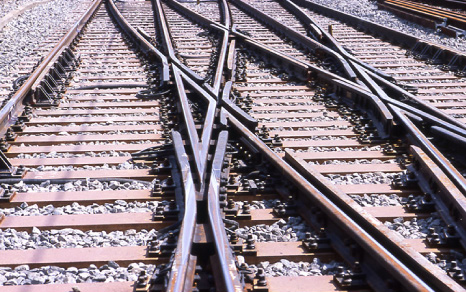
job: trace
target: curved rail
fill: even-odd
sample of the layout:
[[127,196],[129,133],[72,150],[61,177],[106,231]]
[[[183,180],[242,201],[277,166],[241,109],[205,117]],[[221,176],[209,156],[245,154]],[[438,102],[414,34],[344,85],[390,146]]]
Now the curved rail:
[[[197,23],[206,27],[212,28],[218,31],[222,35],[221,40],[221,44],[219,48],[218,56],[217,61],[217,65],[215,68],[215,73],[213,79],[213,86],[210,88],[206,86],[212,93],[215,97],[218,97],[220,92],[223,81],[223,67],[224,67],[228,50],[229,34],[228,30],[220,29],[215,24],[219,24],[189,9],[177,1],[174,0],[167,1],[170,5],[181,13],[187,15]],[[229,29],[230,18],[229,14],[222,13],[222,17],[224,20],[224,24]],[[196,74],[192,71],[187,71],[183,70],[186,74],[190,75],[193,80],[196,80]],[[194,73],[195,75],[191,74]]]
[[184,72],[188,74],[201,85],[205,80],[200,76],[185,65],[179,61],[175,54],[173,46],[171,42],[170,32],[168,28],[167,22],[160,0],[152,0],[153,6],[156,13],[157,22],[161,32],[162,36],[162,44],[165,51],[168,55],[168,59],[178,67]]
[[356,82],[358,77],[349,64],[341,55],[325,46],[315,41],[310,38],[299,33],[293,29],[285,26],[274,19],[263,13],[257,9],[241,0],[232,0],[230,1],[240,7],[249,14],[254,16],[256,18],[260,19],[284,34],[289,38],[303,45],[309,49],[309,50],[321,52],[337,60],[337,61],[343,68],[343,70],[349,80]]
[[170,74],[168,62],[167,58],[148,41],[124,18],[116,6],[113,1],[107,1],[110,12],[112,13],[117,22],[130,37],[132,38],[145,54],[155,58],[159,60],[162,65],[160,77],[160,87],[165,87],[168,83],[170,79]]
[[[352,216],[348,215],[348,206],[346,202],[342,205],[338,205],[317,189],[304,177],[275,153],[257,137],[236,119],[229,115],[229,120],[234,128],[257,149],[274,165],[281,170],[281,174],[288,178],[292,182],[313,202],[326,213],[334,219],[342,229],[349,234],[375,259],[378,264],[383,265],[385,270],[396,276],[409,291],[456,291],[463,288],[446,275],[438,274],[433,275],[421,264],[429,262],[424,257],[420,256],[415,260],[405,253],[409,252],[410,248],[403,245],[399,246],[393,245],[389,249],[380,243],[389,241],[385,234],[374,236],[372,232],[381,233],[382,231],[376,228],[366,221],[358,211],[350,212]],[[424,273],[424,280],[417,276],[416,272]],[[411,268],[398,258],[402,258],[410,263]],[[356,222],[355,216],[363,219]],[[397,253],[393,253],[393,249],[398,249]],[[366,222],[363,226],[360,222]],[[404,253],[402,257],[399,252]],[[346,205],[345,209],[341,208]],[[426,279],[430,282],[426,283]]]

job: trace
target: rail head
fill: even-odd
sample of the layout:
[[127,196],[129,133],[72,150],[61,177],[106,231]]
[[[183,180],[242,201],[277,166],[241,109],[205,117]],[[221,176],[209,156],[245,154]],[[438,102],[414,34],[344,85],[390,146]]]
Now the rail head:
[[218,277],[223,286],[221,291],[230,292],[240,292],[244,291],[241,283],[239,274],[236,265],[236,260],[232,252],[227,235],[225,231],[225,227],[223,221],[223,217],[219,207],[220,201],[220,183],[221,177],[228,139],[228,131],[221,131],[218,136],[217,143],[212,166],[208,192],[208,208],[210,224],[212,228],[213,237],[215,242],[216,253],[219,261],[220,271],[221,277]]
[[178,167],[181,173],[181,177],[183,181],[183,190],[185,198],[184,204],[186,205],[181,227],[179,233],[177,246],[171,267],[170,278],[167,287],[165,291],[172,292],[184,291],[186,286],[192,286],[194,271],[190,269],[195,261],[195,257],[191,256],[191,249],[194,238],[194,234],[196,223],[196,216],[197,212],[196,205],[196,190],[192,174],[188,157],[183,144],[183,140],[180,133],[173,130],[172,135]]

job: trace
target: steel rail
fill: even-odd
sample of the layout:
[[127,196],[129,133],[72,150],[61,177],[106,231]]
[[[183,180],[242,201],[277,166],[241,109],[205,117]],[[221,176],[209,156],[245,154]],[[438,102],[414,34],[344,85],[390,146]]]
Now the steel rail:
[[[229,114],[228,119],[233,127],[263,155],[266,159],[280,170],[283,175],[299,188],[302,193],[340,226],[344,231],[360,244],[363,249],[374,258],[378,259],[377,262],[381,265],[410,291],[438,291],[431,287],[425,281],[421,279],[403,263],[381,244],[352,218],[351,218],[339,207],[326,196],[318,190],[305,178],[275,153],[253,133],[250,131],[235,118]],[[445,291],[454,291],[449,287],[444,287]],[[459,288],[458,284],[454,283],[454,287]]]
[[317,28],[322,35],[324,40],[328,42],[339,53],[343,56],[352,67],[359,77],[372,91],[375,94],[382,99],[387,96],[382,89],[375,84],[372,78],[377,78],[378,82],[383,82],[384,86],[389,86],[394,92],[395,90],[397,96],[405,96],[409,99],[417,103],[424,111],[445,121],[453,125],[466,129],[466,125],[462,123],[410,93],[387,80],[393,80],[393,77],[385,73],[366,64],[355,57],[350,55],[337,41],[309,16],[305,13],[294,3],[289,0],[277,0],[281,3],[292,13],[298,18],[302,19],[307,28],[311,30]]
[[131,38],[139,47],[145,54],[153,58],[154,56],[162,64],[160,77],[160,83],[159,87],[166,87],[170,79],[170,71],[168,61],[166,57],[157,49],[136,29],[125,19],[116,6],[112,0],[106,0],[108,4],[109,10],[118,23],[122,28]]
[[[218,97],[220,92],[223,79],[223,69],[225,64],[228,47],[229,37],[228,31],[222,30],[217,31],[222,35],[221,39],[221,43],[218,55],[217,65],[215,71],[213,79],[213,85],[212,87],[205,85],[212,93],[213,96]],[[174,8],[186,16],[190,17],[195,22],[203,26],[216,29],[215,24],[219,24],[213,21],[186,7],[179,2],[175,0],[167,0],[167,2]],[[222,16],[225,20],[224,25],[229,24],[230,22],[230,16],[227,14],[223,14]]]
[[60,40],[56,46],[52,50],[44,59],[31,75],[5,105],[0,110],[0,129],[6,129],[6,126],[19,111],[24,101],[28,96],[34,83],[38,80],[51,64],[55,62],[65,48],[71,45],[74,40],[81,32],[84,26],[85,26],[101,4],[103,0],[95,0],[87,10],[71,28]]
[[289,0],[277,0],[285,8],[297,17],[303,24],[314,36],[318,42],[323,41],[329,43],[331,48],[342,55],[346,60],[355,62],[366,69],[371,71],[379,75],[384,78],[389,79],[393,78],[391,76],[376,68],[356,58],[348,53],[333,37],[333,36],[324,29],[308,15],[297,5],[293,2]]
[[221,15],[223,18],[223,25],[228,28],[231,28],[232,21],[231,20],[231,13],[230,11],[226,0],[218,0],[221,13]]
[[414,2],[410,1],[398,0],[378,0],[379,3],[384,3],[385,5],[389,4],[388,5],[401,8],[402,9],[406,9],[415,13],[422,13],[428,16],[432,16],[445,17],[447,18],[447,24],[453,24],[459,28],[466,28],[466,15],[455,12],[428,6]]
[[197,179],[202,182],[202,177],[204,170],[205,164],[201,160],[200,156],[201,152],[199,141],[199,138],[194,120],[191,112],[190,107],[181,75],[180,70],[176,66],[172,66],[174,81],[176,85],[177,90],[181,109],[182,116],[185,124],[188,136],[190,146],[193,153],[193,157],[196,167]]
[[[417,115],[421,116],[433,123],[439,126],[445,126],[452,129],[456,133],[466,137],[466,133],[463,129],[466,129],[466,125],[454,119],[418,98],[386,80],[387,79],[376,72],[360,65],[359,62],[357,64],[348,58],[348,61],[364,82],[380,99],[384,101],[383,108],[386,109],[388,104],[393,104],[394,99],[389,97],[372,78],[376,78],[378,82],[389,88],[397,93],[396,95],[402,95],[406,96],[417,103],[424,111],[415,110]],[[342,54],[346,59],[348,55],[344,49],[339,46]],[[454,181],[458,182],[458,175],[450,175]],[[408,106],[405,109],[413,113],[413,108]],[[289,3],[289,5],[295,5],[287,0],[283,0],[280,2]],[[441,119],[432,119],[431,115],[424,113],[426,112],[431,114],[435,117]],[[338,46],[338,42],[333,39],[332,43]],[[323,29],[316,24],[316,25],[321,31]],[[390,131],[391,127],[387,130]],[[462,129],[458,129],[459,126]],[[461,141],[458,138],[457,141]],[[451,173],[452,171],[447,172]]]
[[[387,88],[392,90],[400,95],[408,93],[400,88],[374,73],[367,70],[355,64],[357,72],[361,74],[361,78],[379,99],[382,101],[385,108],[391,104],[401,105],[405,110],[415,114],[432,124],[439,126],[446,127],[452,131],[466,138],[466,125],[465,125],[442,113],[441,113],[436,109],[422,102],[419,103],[419,109],[410,105],[405,102],[394,99],[386,93],[387,90],[382,89],[379,84],[383,84]],[[440,117],[437,115],[431,113],[440,113]],[[420,100],[413,96],[413,100]],[[425,110],[427,106],[428,110]],[[374,81],[375,78],[377,82]]]
[[339,11],[326,6],[322,5],[306,0],[291,0],[298,5],[337,19],[361,30],[376,36],[382,36],[394,42],[414,50],[416,47],[421,46],[429,56],[425,56],[425,58],[433,58],[436,54],[441,53],[437,60],[441,61],[444,66],[455,68],[451,71],[460,70],[466,65],[466,54],[457,50],[444,46],[435,44],[425,40],[419,39],[412,35],[369,21],[362,19],[344,12]]
[[234,116],[242,123],[250,129],[250,130],[254,131],[254,130],[258,125],[258,121],[245,112],[238,106],[232,101],[230,100],[231,88],[233,83],[232,81],[228,81],[225,85],[225,86],[223,90],[222,97],[220,105],[223,107]]
[[[424,265],[430,265],[430,263],[424,259],[421,258],[419,259],[422,264],[422,261]],[[443,279],[446,280],[448,282],[453,282],[449,279]],[[241,117],[238,117],[238,114],[234,114],[234,116],[239,118]],[[373,73],[370,75],[375,75],[374,73],[370,72],[367,73]],[[436,119],[435,117],[431,117],[429,118],[433,119],[431,118]],[[366,75],[367,78],[370,79],[370,77]],[[461,131],[461,130],[456,128],[456,129]],[[452,126],[453,128],[455,127],[453,126]]]
[[158,25],[162,40],[162,45],[166,54],[168,55],[167,57],[172,63],[177,65],[182,71],[190,75],[197,83],[201,84],[206,80],[200,76],[185,65],[179,61],[175,54],[174,48],[171,42],[171,35],[168,26],[165,14],[162,7],[160,0],[151,0],[153,4],[153,8],[155,12],[156,16],[156,21]]
[[318,171],[301,158],[294,157],[293,154],[286,150],[285,160],[308,180],[313,185],[327,196],[347,214],[357,222],[379,242],[383,242],[385,248],[391,252],[397,258],[402,260],[412,270],[418,271],[418,274],[422,274],[425,281],[436,287],[435,291],[458,291],[462,290],[459,284],[430,262],[416,250],[406,243],[403,238],[393,234],[393,231],[384,226],[380,221],[368,213],[350,197],[330,182]]
[[239,274],[236,265],[236,261],[231,249],[227,235],[225,231],[222,214],[219,207],[220,203],[219,197],[220,195],[220,181],[228,138],[228,131],[221,131],[218,136],[216,148],[213,160],[209,185],[208,190],[208,206],[210,225],[211,226],[216,250],[222,277],[221,276],[223,287],[217,291],[234,292],[240,292],[244,291],[241,283]]
[[194,268],[192,262],[196,260],[191,254],[191,249],[193,241],[196,222],[197,209],[196,206],[196,191],[188,156],[184,148],[183,140],[180,133],[176,131],[172,131],[172,136],[177,162],[183,182],[183,190],[185,197],[185,211],[178,237],[178,241],[175,255],[172,263],[170,280],[166,290],[168,292],[174,292],[187,291],[186,287],[192,287],[194,275]]
[[[195,92],[203,99],[207,102],[207,111],[204,118],[204,123],[202,129],[202,134],[200,140],[197,138],[199,142],[198,151],[199,158],[201,168],[200,169],[201,173],[204,174],[207,164],[209,147],[213,131],[215,115],[216,111],[217,103],[216,99],[212,98],[207,91],[202,88],[193,80],[186,74],[181,71],[179,71],[182,80],[188,83]],[[183,91],[182,95],[186,95]]]
[[[444,156],[425,136],[414,124],[404,112],[404,110],[393,105],[390,105],[395,113],[402,122],[402,125],[409,134],[413,137],[414,141],[418,144],[420,148],[430,156],[448,176],[453,182],[461,191],[464,194],[466,194],[466,180],[450,162]],[[455,199],[453,204],[461,211],[458,213],[462,214],[463,222],[466,222],[466,210],[463,210],[462,203]],[[437,128],[438,131],[442,131],[442,128]]]
[[357,82],[357,76],[356,74],[346,60],[338,53],[308,37],[303,35],[295,30],[284,25],[250,5],[241,0],[230,0],[230,2],[241,8],[243,11],[254,18],[259,19],[264,22],[269,26],[279,31],[295,42],[300,44],[307,48],[308,50],[316,52],[321,52],[335,59],[342,67],[345,74],[348,79],[352,81]]
[[462,0],[419,0],[415,0],[418,2],[431,4],[439,6],[453,8],[457,9],[459,8],[465,10],[466,10],[466,1]]
[[271,59],[276,61],[277,66],[284,67],[283,64],[287,64],[288,69],[293,68],[290,72],[290,74],[299,74],[298,76],[303,80],[307,80],[308,76],[313,76],[315,79],[322,80],[335,86],[336,87],[334,91],[346,91],[350,93],[352,101],[360,100],[359,104],[367,110],[372,112],[375,119],[378,123],[376,125],[381,134],[389,135],[391,130],[391,121],[393,117],[386,105],[382,103],[379,97],[371,93],[368,89],[350,81],[342,77],[315,66],[301,62],[278,51],[261,44],[242,34],[236,31],[234,24],[231,31],[242,40],[247,45],[252,47],[256,50],[260,51],[271,58]]
[[[466,124],[463,123],[447,115],[438,109],[426,103],[422,100],[398,86],[371,72],[367,70],[367,74],[371,77],[373,81],[385,87],[385,92],[388,91],[393,92],[394,95],[402,96],[406,96],[410,100],[415,103],[417,108],[419,108],[419,112],[417,114],[427,119],[431,119],[431,117],[436,117],[436,124],[447,127],[461,135],[466,136]],[[391,99],[388,102],[393,103],[394,98],[390,97],[387,95],[386,97]],[[380,97],[384,99],[385,97]],[[404,102],[404,104],[409,105]],[[409,109],[405,109],[409,111]]]

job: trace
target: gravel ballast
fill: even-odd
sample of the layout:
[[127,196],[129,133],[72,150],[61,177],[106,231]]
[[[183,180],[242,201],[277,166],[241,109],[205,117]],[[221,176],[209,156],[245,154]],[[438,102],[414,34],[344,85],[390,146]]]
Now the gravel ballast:
[[410,220],[405,220],[402,218],[396,218],[391,222],[387,221],[383,224],[390,229],[395,231],[405,238],[410,239],[425,239],[431,227],[437,232],[445,228],[446,228],[446,224],[434,213],[434,215],[430,217],[424,219],[420,219],[414,218]]
[[0,20],[9,13],[15,10],[17,10],[26,5],[30,3],[38,2],[40,0],[6,0],[1,2],[0,16]]
[[431,42],[450,47],[466,53],[466,40],[463,38],[458,38],[456,39],[437,32],[433,29],[426,28],[422,26],[398,17],[391,13],[377,8],[377,1],[363,0],[350,0],[344,1],[322,0],[312,0],[311,2],[326,6],[369,21],[397,30]]
[[[25,12],[9,22],[0,32],[0,38],[1,42],[0,51],[0,77],[8,77],[13,72],[13,67],[19,63],[22,59],[28,56],[37,56],[37,60],[43,53],[34,52],[35,48],[44,47],[43,42],[53,35],[58,31],[64,31],[70,27],[78,18],[80,14],[72,13],[76,8],[83,12],[88,3],[77,0],[55,0],[35,7]],[[19,3],[25,3],[25,1],[16,1]],[[15,74],[10,77],[19,77]],[[18,4],[12,4],[14,7]]]
[[51,181],[47,180],[38,184],[32,183],[34,184],[25,183],[21,181],[10,186],[12,191],[33,193],[46,192],[52,192],[69,191],[73,192],[80,191],[86,191],[125,190],[144,190],[152,188],[152,183],[144,181],[133,181],[131,182],[127,181],[123,182],[117,181],[104,181],[88,179],[83,180],[78,180],[69,182],[62,184],[51,183]]
[[96,203],[85,206],[75,202],[69,205],[57,207],[51,204],[41,207],[36,204],[30,205],[23,203],[19,206],[11,208],[0,208],[0,214],[4,214],[6,216],[31,216],[54,215],[71,215],[94,214],[125,213],[133,213],[152,212],[156,211],[157,206],[169,204],[167,201],[161,201],[127,202],[124,200],[117,200],[113,203],[106,203],[101,205]]
[[[257,265],[249,265],[250,270],[257,274],[258,269],[263,269],[266,276],[276,277],[283,276],[311,276],[332,275],[337,272],[337,267],[344,266],[341,262],[332,261],[329,263],[324,263],[318,258],[313,258],[312,262],[295,262],[282,259],[278,262],[272,263],[265,261]],[[242,261],[241,257],[238,261]]]
[[247,238],[249,234],[252,234],[257,242],[294,242],[305,239],[306,232],[310,232],[311,230],[303,220],[299,217],[289,217],[287,220],[281,219],[271,225],[262,224],[249,227],[247,226],[239,228],[235,231],[239,238]]
[[150,230],[139,230],[131,229],[123,231],[114,231],[108,233],[104,231],[99,232],[91,231],[83,231],[76,229],[69,228],[58,230],[43,230],[33,227],[31,232],[24,231],[20,232],[14,229],[0,229],[0,250],[16,250],[39,249],[62,248],[81,248],[104,247],[137,246],[145,246],[153,237],[158,232],[154,229]]
[[79,268],[73,267],[65,268],[54,266],[45,266],[38,268],[31,269],[26,265],[19,266],[14,268],[6,267],[0,268],[0,286],[7,285],[20,285],[43,284],[58,284],[77,283],[110,282],[136,281],[141,271],[146,271],[146,275],[151,275],[155,270],[155,265],[140,263],[133,263],[126,267],[121,267],[115,262],[111,261],[100,267],[91,264],[88,268]]

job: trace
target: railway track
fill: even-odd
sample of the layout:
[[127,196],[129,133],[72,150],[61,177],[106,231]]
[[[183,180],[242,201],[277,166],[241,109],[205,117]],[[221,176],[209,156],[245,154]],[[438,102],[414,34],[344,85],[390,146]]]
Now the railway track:
[[[464,291],[464,178],[460,173],[465,162],[460,158],[451,163],[445,157],[460,151],[464,137],[463,120],[422,104],[424,112],[412,107],[412,103],[395,99],[385,75],[366,59],[359,60],[330,43],[324,34],[317,38],[318,20],[312,30],[292,3],[227,1],[201,2],[151,1],[96,1],[11,98],[0,113],[5,136],[2,142],[0,233],[2,291],[22,291],[25,284],[32,291],[213,291]],[[447,153],[437,140],[447,136],[450,148]]]
[[[465,34],[466,24],[466,14],[449,10],[442,8],[434,7],[411,1],[384,1],[380,0],[377,4],[379,8],[389,11],[403,18],[408,19],[427,27],[438,29],[443,33],[447,35],[457,37]],[[464,5],[464,3],[458,2],[457,6]]]
[[[312,18],[315,23],[325,30],[331,27],[332,35],[338,43],[358,59],[375,68],[391,76],[403,87],[408,91],[416,95],[420,100],[430,104],[440,110],[464,123],[464,95],[465,83],[461,71],[456,74],[441,67],[441,59],[430,58],[415,51],[411,54],[407,54],[404,47],[364,32],[342,22],[304,8],[305,13]],[[278,16],[283,8],[271,6],[264,12],[271,16]],[[249,1],[257,7],[270,2]],[[418,44],[421,51],[422,44]]]
[[466,8],[465,3],[466,5],[465,1],[461,0],[452,0],[436,1],[425,0],[421,1],[416,1],[418,2],[445,7],[454,9],[460,11],[464,10]]
[[[5,178],[2,184],[2,204],[7,217],[2,217],[2,267],[7,269],[2,274],[5,279],[2,290],[22,290],[21,286],[5,287],[11,285],[55,283],[70,283],[50,286],[52,290],[72,289],[73,283],[102,282],[119,279],[126,282],[103,284],[85,284],[80,288],[96,291],[130,289],[132,283],[128,282],[153,273],[156,266],[169,260],[147,255],[146,248],[157,238],[163,240],[172,235],[157,232],[178,221],[174,191],[178,183],[176,169],[172,156],[166,156],[169,167],[162,171],[151,167],[153,158],[143,156],[145,149],[163,146],[166,140],[163,129],[167,127],[163,112],[164,101],[138,99],[136,94],[150,85],[150,70],[114,23],[104,5],[96,1],[82,20],[83,25],[91,17],[86,27],[77,26],[82,33],[57,55],[53,68],[48,75],[48,81],[37,82],[32,86],[34,93],[25,109],[17,108],[24,113],[16,133],[10,132],[14,137],[4,144],[6,155],[11,163],[10,170],[19,168],[24,174],[12,179]],[[172,215],[166,217],[164,210],[169,208]]]

